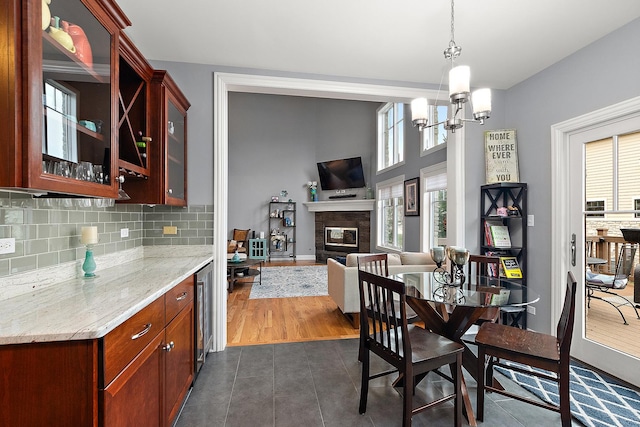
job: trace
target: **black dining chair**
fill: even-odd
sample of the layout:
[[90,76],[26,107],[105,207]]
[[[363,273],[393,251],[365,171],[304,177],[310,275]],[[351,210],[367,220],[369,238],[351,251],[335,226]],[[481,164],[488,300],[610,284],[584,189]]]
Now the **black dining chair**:
[[[570,427],[571,423],[569,379],[570,351],[575,313],[575,303],[577,283],[572,273],[568,271],[565,299],[555,336],[495,323],[484,323],[480,328],[475,340],[478,347],[477,420],[482,421],[484,416],[484,406],[485,390],[493,392],[560,413],[562,427]],[[538,400],[534,400],[493,386],[493,366],[498,366],[557,383],[559,388],[559,405],[548,404]],[[532,371],[515,366],[504,364],[503,359],[550,372],[556,375],[537,371]]]
[[[454,426],[461,427],[462,409],[461,376],[462,358],[464,347],[460,344],[407,322],[406,309],[406,295],[404,283],[359,269],[360,315],[363,329],[367,333],[361,333],[361,346],[364,350],[362,361],[361,391],[359,409],[360,414],[366,413],[369,381],[382,376],[398,372],[402,376],[403,394],[403,427],[411,426],[412,416],[436,405],[454,399]],[[445,365],[449,365],[454,386],[454,392],[416,408],[413,407],[413,397],[415,390],[415,376],[422,377],[428,373]],[[370,356],[372,352],[394,367],[394,369],[370,375]]]

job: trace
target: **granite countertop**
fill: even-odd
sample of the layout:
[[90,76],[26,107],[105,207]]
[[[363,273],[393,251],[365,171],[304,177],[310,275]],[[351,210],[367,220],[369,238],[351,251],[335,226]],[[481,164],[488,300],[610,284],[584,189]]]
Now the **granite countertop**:
[[39,288],[34,284],[32,290],[0,300],[0,344],[10,344],[91,339],[102,337],[179,283],[199,270],[213,259],[213,249],[204,247],[172,249],[168,247],[139,251],[126,262],[102,269],[98,261],[97,277],[88,280],[80,276]]

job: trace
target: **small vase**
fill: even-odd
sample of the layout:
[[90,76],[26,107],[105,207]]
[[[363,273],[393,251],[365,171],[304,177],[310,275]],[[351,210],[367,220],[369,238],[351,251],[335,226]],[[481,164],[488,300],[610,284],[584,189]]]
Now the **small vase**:
[[82,266],[83,271],[85,272],[84,277],[95,277],[96,263],[94,259],[92,249],[88,247],[87,247],[85,260]]
[[231,261],[236,263],[240,262],[240,257],[238,251],[236,250],[232,258],[231,257]]

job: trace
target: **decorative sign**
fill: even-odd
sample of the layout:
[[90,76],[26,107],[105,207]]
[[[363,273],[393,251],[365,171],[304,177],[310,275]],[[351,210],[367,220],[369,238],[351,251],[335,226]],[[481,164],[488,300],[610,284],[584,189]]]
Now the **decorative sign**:
[[486,131],[485,135],[486,184],[504,182],[519,182],[519,175],[517,149],[516,132],[514,129],[502,129],[504,130]]

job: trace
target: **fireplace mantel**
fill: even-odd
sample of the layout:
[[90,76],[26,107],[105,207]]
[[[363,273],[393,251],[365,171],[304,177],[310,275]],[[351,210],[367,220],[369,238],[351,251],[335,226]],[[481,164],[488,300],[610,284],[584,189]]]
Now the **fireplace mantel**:
[[375,199],[358,199],[356,200],[342,200],[336,201],[332,200],[328,201],[308,202],[303,202],[304,206],[305,204],[310,212],[346,211],[374,211]]

